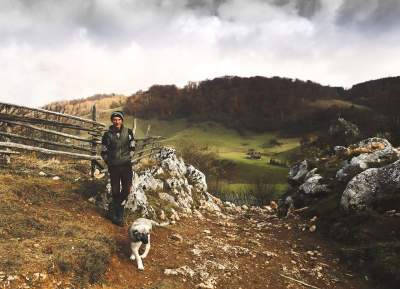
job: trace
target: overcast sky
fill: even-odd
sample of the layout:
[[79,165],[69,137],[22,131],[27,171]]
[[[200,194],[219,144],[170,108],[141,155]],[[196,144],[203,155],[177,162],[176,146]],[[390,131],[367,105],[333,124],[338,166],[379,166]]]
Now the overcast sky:
[[85,97],[98,93],[120,93],[129,95],[140,89],[146,89],[153,84],[176,84],[181,87],[189,81],[199,81],[225,75],[252,76],[278,76],[310,80],[333,86],[349,87],[358,82],[400,74],[400,0],[185,0],[0,0],[0,101],[39,107],[52,101]]

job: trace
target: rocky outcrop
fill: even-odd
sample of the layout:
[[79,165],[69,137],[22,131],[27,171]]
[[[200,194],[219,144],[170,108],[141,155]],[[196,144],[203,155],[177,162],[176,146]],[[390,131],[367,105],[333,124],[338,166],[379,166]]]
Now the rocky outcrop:
[[141,174],[134,172],[133,177],[131,192],[128,197],[124,207],[132,211],[139,211],[144,216],[153,216],[155,213],[153,208],[148,205],[148,200],[146,195],[146,191],[156,191],[163,190],[163,183],[160,179],[155,179],[152,173],[148,169]]
[[330,191],[327,185],[328,184],[321,183],[323,182],[323,178],[322,176],[318,174],[314,174],[314,175],[306,179],[305,181],[299,188],[300,191],[307,195],[313,195],[313,196],[317,195],[321,193],[326,193]]
[[302,161],[292,166],[289,171],[288,176],[288,182],[293,185],[300,184],[304,181],[304,179],[308,172],[308,168],[309,166],[307,160]]
[[207,187],[206,178],[204,174],[191,165],[188,165],[187,167],[187,171],[186,176],[189,182],[192,183],[197,192],[206,193],[207,191]]
[[340,157],[348,157],[344,162],[344,166],[337,172],[336,177],[339,181],[346,182],[359,173],[369,168],[377,167],[381,167],[391,163],[398,159],[398,151],[385,139],[375,137],[360,141],[358,144],[352,145],[347,148],[343,147],[335,147],[336,154]]
[[279,203],[279,210],[281,215],[285,215],[287,211],[290,207],[297,206],[304,206],[315,200],[313,199],[319,198],[325,195],[330,192],[330,189],[325,178],[319,173],[317,168],[310,169],[309,161],[305,160],[296,164],[289,170],[288,177],[288,181],[292,188],[285,194]]
[[[221,211],[219,199],[212,196],[207,192],[207,187],[206,178],[204,174],[191,165],[186,164],[182,159],[177,157],[175,150],[171,148],[163,148],[154,156],[155,166],[143,170],[134,172],[131,191],[124,205],[126,209],[140,214],[145,217],[155,218],[161,215],[165,218],[163,208],[159,208],[149,199],[149,195],[165,202],[177,210],[189,215],[196,208],[200,208],[209,211]],[[97,203],[102,207],[107,210],[111,199],[111,185],[108,183],[105,191],[98,198]],[[170,220],[179,218],[175,210],[169,216]]]
[[361,210],[373,205],[376,201],[392,194],[400,194],[400,160],[381,168],[374,168],[368,169],[354,177],[348,184],[342,195],[341,202],[342,207],[347,210]]
[[[341,260],[353,265],[358,270],[364,274],[370,274],[380,284],[385,283],[390,285],[386,288],[398,288],[400,277],[400,271],[393,270],[400,259],[399,241],[399,223],[397,219],[400,215],[400,163],[398,149],[394,148],[385,138],[369,138],[349,146],[338,146],[334,148],[336,154],[309,161],[306,169],[304,160],[302,171],[299,164],[293,167],[289,175],[289,179],[297,175],[296,181],[291,183],[291,187],[281,200],[278,212],[281,217],[295,217],[300,212],[306,211],[303,216],[314,217],[300,230],[324,234],[328,239],[335,240],[341,246],[346,248],[341,250]],[[297,180],[303,180],[300,185]]]
[[[288,176],[288,180],[292,187],[281,201],[281,205],[284,207],[312,204],[316,199],[322,198],[331,192],[339,193],[341,201],[340,204],[345,210],[361,210],[370,207],[382,198],[399,191],[400,186],[399,181],[400,177],[399,160],[399,152],[385,139],[375,137],[363,140],[347,147],[341,146],[335,146],[335,156],[324,159],[332,162],[342,161],[342,166],[337,170],[335,178],[328,178],[321,169],[322,165],[319,166],[319,169],[311,167],[310,163],[305,160],[293,166],[290,170]],[[341,188],[339,192],[337,188]]]

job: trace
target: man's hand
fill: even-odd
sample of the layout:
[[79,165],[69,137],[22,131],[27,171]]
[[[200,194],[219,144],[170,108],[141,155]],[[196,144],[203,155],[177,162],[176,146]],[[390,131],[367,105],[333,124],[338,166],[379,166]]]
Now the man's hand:
[[134,151],[136,146],[136,142],[133,138],[130,142],[130,146],[129,146],[131,151]]
[[108,151],[107,146],[103,144],[102,147],[101,153],[100,154],[102,158],[107,165],[108,167]]

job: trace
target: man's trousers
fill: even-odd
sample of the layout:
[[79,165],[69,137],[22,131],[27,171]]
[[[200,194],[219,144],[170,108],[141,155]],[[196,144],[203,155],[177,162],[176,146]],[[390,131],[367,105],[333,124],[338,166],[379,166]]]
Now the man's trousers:
[[131,190],[133,173],[132,169],[132,165],[130,164],[115,166],[110,166],[109,171],[111,183],[111,189],[114,202],[119,205],[127,198]]

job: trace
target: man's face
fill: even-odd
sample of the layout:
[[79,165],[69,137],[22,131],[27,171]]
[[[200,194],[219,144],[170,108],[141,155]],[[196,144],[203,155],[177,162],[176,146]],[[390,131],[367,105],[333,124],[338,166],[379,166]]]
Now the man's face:
[[119,117],[115,116],[112,118],[112,122],[115,127],[119,129],[121,128],[123,120]]

